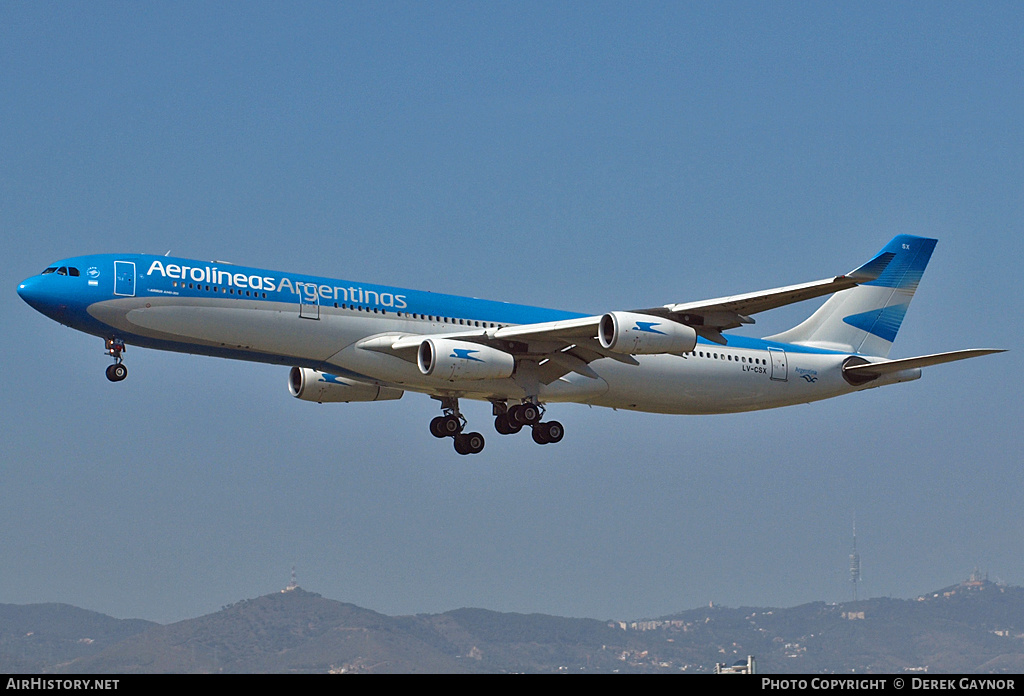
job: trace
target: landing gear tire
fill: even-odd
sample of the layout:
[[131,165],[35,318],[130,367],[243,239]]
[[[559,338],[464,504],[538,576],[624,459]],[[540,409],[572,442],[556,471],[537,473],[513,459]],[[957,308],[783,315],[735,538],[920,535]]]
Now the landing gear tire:
[[545,424],[538,424],[532,427],[532,439],[538,444],[543,445],[548,444],[549,440],[547,438]]
[[429,430],[432,435],[437,438],[442,438],[447,436],[443,429],[443,425],[445,418],[444,416],[438,416],[430,421]]
[[564,430],[562,425],[557,421],[536,423],[532,428],[532,437],[535,442],[542,445],[547,444],[556,443],[560,441],[564,435]]
[[463,428],[463,426],[459,418],[454,415],[448,415],[443,418],[442,429],[445,435],[452,436],[460,434]]
[[537,424],[545,430],[544,437],[547,438],[549,444],[553,444],[560,441],[565,434],[565,430],[558,421],[549,421],[546,423]]
[[453,436],[457,435],[461,432],[462,426],[458,418],[452,415],[447,416],[439,416],[431,420],[430,425],[430,430],[431,434],[438,438]]
[[485,445],[485,441],[482,435],[476,432],[465,434],[458,434],[454,436],[454,447],[457,453],[461,455],[475,454],[481,452]]
[[495,417],[495,430],[500,434],[505,435],[509,435],[517,433],[523,428],[522,424],[509,418],[507,414],[501,414]]
[[534,425],[539,422],[542,416],[539,407],[531,403],[525,403],[510,407],[507,414],[510,422],[516,422],[522,425]]
[[541,425],[546,425],[546,437],[549,443],[553,444],[561,441],[564,435],[564,429],[561,423],[557,421],[551,421]]
[[123,380],[127,377],[128,371],[126,366],[121,363],[116,363],[108,366],[106,369],[106,376],[109,381],[114,382],[118,382]]

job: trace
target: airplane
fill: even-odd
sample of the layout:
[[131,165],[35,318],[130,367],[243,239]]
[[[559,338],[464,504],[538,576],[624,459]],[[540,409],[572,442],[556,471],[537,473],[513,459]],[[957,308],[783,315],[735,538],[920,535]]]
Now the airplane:
[[[565,433],[561,422],[543,419],[549,405],[570,402],[637,411],[678,414],[734,413],[806,403],[919,378],[922,367],[1001,352],[993,349],[971,349],[889,360],[892,345],[937,240],[899,234],[869,261],[846,274],[807,283],[714,299],[593,315],[210,262],[143,254],[88,255],[60,260],[19,285],[18,294],[33,308],[62,324],[102,338],[112,362],[105,374],[114,383],[128,376],[123,357],[127,345],[290,366],[288,389],[296,399],[321,403],[393,400],[412,390],[439,400],[442,413],[430,422],[430,432],[437,438],[451,437],[459,455],[480,453],[486,441],[480,432],[466,432],[468,423],[459,408],[459,399],[489,400],[497,433],[510,436],[529,426],[536,444],[558,443]],[[827,295],[831,296],[809,318],[787,331],[758,339],[724,333],[754,321],[752,314]]]

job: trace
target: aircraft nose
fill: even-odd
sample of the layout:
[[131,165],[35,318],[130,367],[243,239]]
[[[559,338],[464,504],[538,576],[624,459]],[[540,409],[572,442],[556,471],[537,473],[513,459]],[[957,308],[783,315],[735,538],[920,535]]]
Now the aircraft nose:
[[24,301],[37,310],[46,313],[46,309],[54,304],[55,300],[52,293],[47,288],[46,278],[42,276],[34,276],[20,283],[17,289],[18,294]]

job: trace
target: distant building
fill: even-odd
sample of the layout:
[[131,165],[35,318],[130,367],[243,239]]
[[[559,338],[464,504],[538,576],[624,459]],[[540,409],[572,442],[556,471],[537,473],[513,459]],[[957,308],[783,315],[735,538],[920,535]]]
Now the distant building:
[[987,572],[983,574],[979,568],[975,567],[968,580],[961,584],[966,587],[981,587],[989,583]]
[[754,656],[750,655],[745,661],[739,661],[728,667],[725,663],[716,663],[715,670],[716,674],[756,674],[756,662]]

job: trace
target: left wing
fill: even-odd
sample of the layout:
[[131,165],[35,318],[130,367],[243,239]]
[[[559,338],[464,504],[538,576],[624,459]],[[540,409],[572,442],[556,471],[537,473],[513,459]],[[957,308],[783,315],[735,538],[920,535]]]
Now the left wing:
[[571,371],[591,378],[599,377],[587,364],[597,359],[607,357],[633,365],[639,364],[632,356],[620,354],[602,348],[596,338],[601,315],[573,319],[486,329],[435,334],[392,334],[369,337],[357,343],[358,348],[393,354],[414,363],[422,343],[429,339],[482,344],[514,356],[517,362],[527,361],[536,363],[540,369],[539,380],[548,384]]

